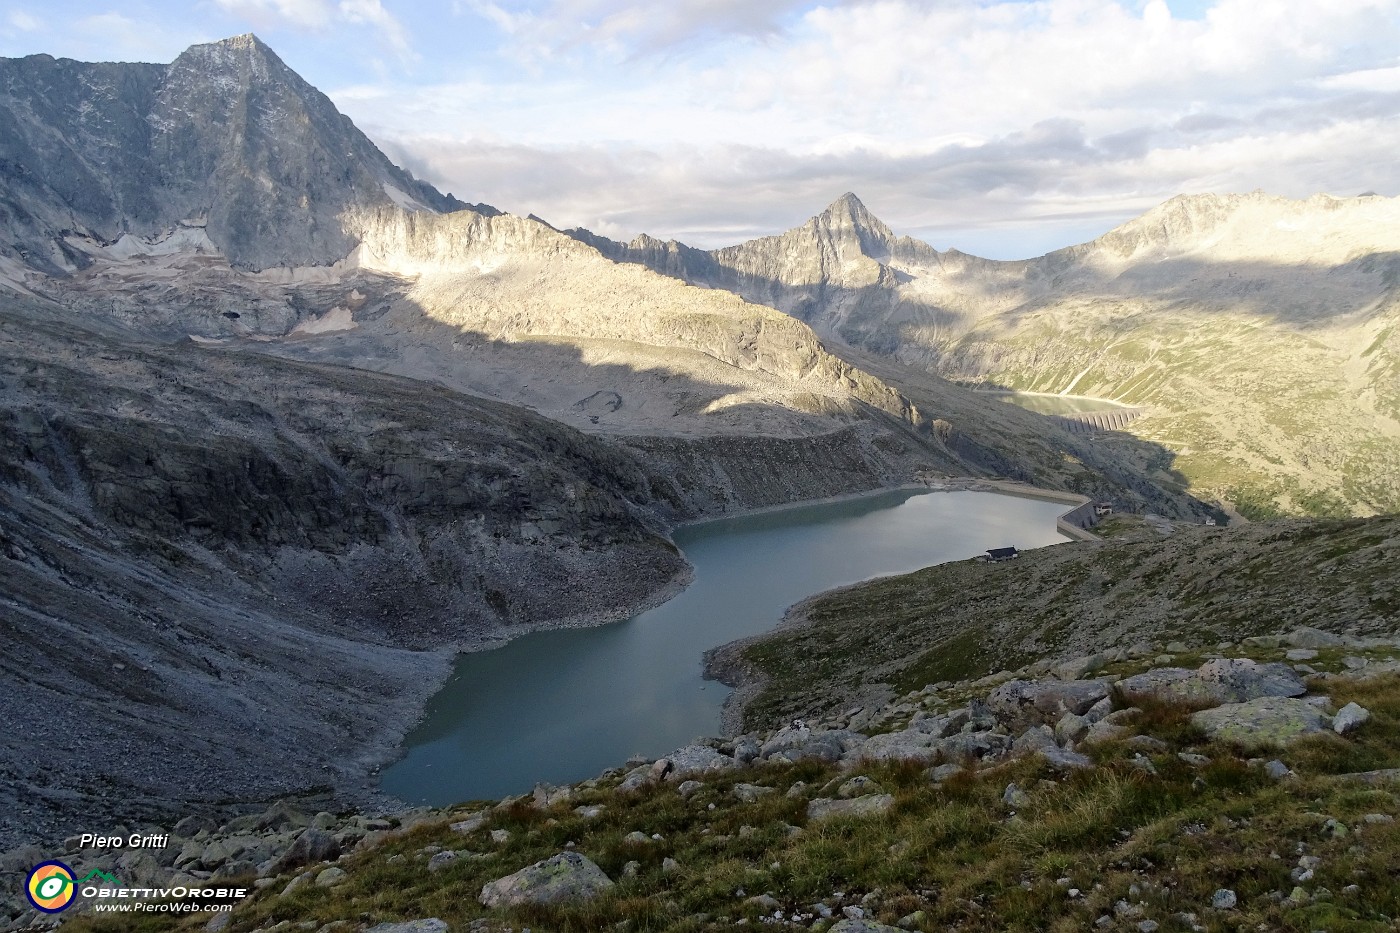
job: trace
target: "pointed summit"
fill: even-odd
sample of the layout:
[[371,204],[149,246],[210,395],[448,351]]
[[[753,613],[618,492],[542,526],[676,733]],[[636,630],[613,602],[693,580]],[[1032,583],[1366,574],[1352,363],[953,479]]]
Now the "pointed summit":
[[848,191],[838,198],[821,213],[809,222],[835,239],[853,239],[858,242],[862,252],[874,258],[888,257],[895,236],[891,229],[872,213],[854,193]]
[[252,32],[217,41],[190,46],[171,63],[167,80],[179,80],[182,72],[192,72],[194,79],[219,75],[234,79],[230,87],[244,87],[265,83],[290,84],[299,94],[318,93],[288,66],[280,58],[273,50]]
[[867,211],[866,207],[855,193],[849,191],[844,193],[829,205],[827,209],[827,213],[843,210],[852,213]]

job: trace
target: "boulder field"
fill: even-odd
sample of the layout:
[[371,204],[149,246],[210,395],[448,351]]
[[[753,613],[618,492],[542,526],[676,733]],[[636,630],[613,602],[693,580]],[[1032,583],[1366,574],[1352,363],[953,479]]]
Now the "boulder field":
[[[1174,780],[1205,796],[1223,780],[1304,787],[1317,752],[1293,753],[1298,743],[1318,735],[1338,762],[1363,761],[1390,719],[1352,701],[1335,708],[1334,696],[1368,683],[1392,683],[1400,672],[1400,639],[1330,636],[1305,663],[1285,656],[1316,637],[1306,630],[1200,652],[1179,643],[1145,647],[1138,660],[1110,655],[1071,659],[1038,676],[1008,670],[973,681],[929,685],[877,710],[850,710],[830,720],[794,721],[775,731],[698,740],[656,760],[639,758],[572,786],[539,785],[527,795],[437,810],[415,807],[382,814],[309,812],[289,800],[219,825],[196,814],[173,825],[165,849],[135,852],[83,849],[77,836],[66,841],[62,858],[84,874],[100,868],[130,884],[174,886],[226,880],[248,882],[257,892],[236,910],[213,919],[237,931],[282,931],[303,908],[326,921],[297,928],[328,933],[442,933],[447,929],[506,930],[546,917],[607,917],[636,905],[640,890],[651,884],[658,897],[728,868],[705,858],[745,852],[743,878],[727,907],[675,917],[679,929],[722,929],[742,918],[790,927],[859,930],[933,929],[941,902],[935,888],[894,899],[877,888],[795,900],[778,881],[781,852],[842,837],[857,849],[864,834],[917,817],[928,799],[955,804],[971,793],[982,794],[981,818],[1023,833],[1052,818],[1045,801],[1075,788],[1161,782],[1167,800]],[[1389,804],[1354,820],[1314,813],[1326,839],[1388,831],[1396,810],[1393,792],[1368,791]],[[1265,903],[1248,894],[1261,910],[1302,910],[1337,893],[1310,886],[1307,866],[1289,870],[1301,880]],[[412,870],[411,898],[366,910],[358,892],[380,874]],[[1128,895],[1106,905],[1104,930],[1154,922],[1152,900]],[[1222,875],[1186,928],[1235,907],[1247,894]],[[59,853],[28,845],[0,856],[0,872],[20,876],[31,864]],[[1390,788],[1400,771],[1375,769],[1330,775],[1359,787]],[[0,908],[9,929],[32,928],[47,921],[12,899]],[[414,904],[441,903],[434,886],[452,892],[453,911],[405,917]],[[680,810],[700,820],[699,849],[683,846]],[[1186,826],[1236,820],[1224,812],[1202,813]],[[895,834],[890,850],[904,852],[912,842]],[[551,826],[568,835],[550,852]],[[1091,896],[1066,882],[1071,900]]]

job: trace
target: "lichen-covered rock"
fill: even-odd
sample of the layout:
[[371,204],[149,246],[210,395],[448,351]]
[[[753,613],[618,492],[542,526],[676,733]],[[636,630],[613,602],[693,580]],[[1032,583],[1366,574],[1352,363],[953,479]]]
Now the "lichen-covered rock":
[[1307,688],[1295,670],[1282,663],[1261,664],[1249,659],[1222,659],[1211,659],[1194,671],[1183,668],[1157,668],[1123,679],[1117,686],[1122,695],[1130,701],[1147,698],[1162,702],[1205,704],[1237,703],[1264,697],[1298,697],[1306,693]]
[[1197,672],[1186,668],[1168,667],[1152,669],[1123,679],[1116,686],[1122,696],[1131,702],[1149,698],[1158,702],[1211,703],[1217,704],[1225,702],[1231,697],[1223,686],[1217,683],[1208,683],[1197,676]]
[[910,725],[910,730],[929,734],[939,738],[946,737],[960,731],[971,719],[971,712],[967,709],[960,709],[945,714],[923,718],[916,718]]
[[1056,747],[1057,745],[1055,733],[1048,726],[1040,725],[1028,729],[1013,741],[1012,746],[1014,752],[1020,754],[1029,754],[1048,747]]
[[1194,713],[1192,723],[1213,739],[1236,743],[1251,751],[1285,745],[1305,735],[1331,730],[1332,720],[1309,703],[1293,698],[1265,697],[1241,703],[1228,704]]
[[617,790],[622,793],[627,793],[635,791],[653,782],[650,765],[641,765],[628,772],[618,786]]
[[[700,775],[712,774],[737,767],[737,761],[708,746],[700,745],[690,745],[678,749],[659,761],[653,766],[652,775],[657,778],[676,783]],[[656,767],[664,762],[669,762],[669,767]]]
[[790,761],[813,760],[832,762],[858,755],[867,741],[865,735],[848,730],[817,730],[790,727],[779,731],[761,745],[760,755],[765,759],[780,757]]
[[1058,665],[1053,669],[1056,676],[1062,680],[1071,681],[1080,679],[1103,668],[1106,662],[1105,656],[1099,652],[1088,656],[1076,658]]
[[820,821],[841,816],[867,816],[885,812],[894,804],[893,795],[883,794],[875,794],[856,798],[842,800],[826,798],[818,798],[808,802],[807,817],[812,821]]
[[1054,730],[1054,737],[1057,743],[1062,745],[1081,740],[1094,723],[1085,716],[1080,716],[1073,713],[1068,713],[1056,723]]
[[748,783],[735,784],[732,790],[733,795],[743,803],[753,803],[762,797],[775,793],[776,788]]
[[365,933],[447,933],[448,925],[445,921],[437,918],[426,918],[412,921],[381,923],[369,928]]
[[330,866],[320,871],[316,876],[314,880],[315,885],[321,887],[330,887],[344,882],[348,876],[344,870],[335,866]]
[[1282,637],[1283,642],[1296,648],[1320,648],[1341,646],[1346,643],[1346,639],[1341,636],[1310,627],[1303,626]]
[[333,860],[341,855],[340,843],[330,834],[322,830],[312,827],[305,830],[299,835],[292,845],[276,862],[272,873],[279,873],[304,865]]
[[1214,659],[1206,662],[1198,669],[1197,676],[1208,684],[1219,684],[1229,699],[1235,702],[1242,702],[1265,697],[1301,697],[1307,692],[1307,686],[1293,669],[1283,663],[1267,663],[1261,664],[1249,659]]
[[829,929],[829,933],[904,933],[899,928],[864,918],[856,919],[847,918],[840,921]]
[[875,780],[863,775],[857,775],[842,783],[837,790],[837,796],[844,799],[850,799],[883,792],[883,788]]
[[1117,740],[1128,736],[1131,732],[1130,728],[1121,724],[1105,720],[1095,723],[1088,729],[1080,740],[1083,745],[1094,745]]
[[973,757],[978,758],[997,757],[1007,750],[1011,748],[1013,740],[1009,735],[988,730],[983,731],[958,734],[939,741],[934,747],[944,760],[958,761]]
[[1353,702],[1349,702],[1334,717],[1332,727],[1335,732],[1341,735],[1346,735],[1358,728],[1371,718],[1370,711]]
[[1056,747],[1040,749],[1039,753],[1049,766],[1058,771],[1066,772],[1094,768],[1094,761],[1084,754]]
[[911,729],[902,731],[877,735],[872,737],[860,747],[860,757],[872,760],[931,762],[938,754],[937,745],[941,740],[934,734]]
[[1014,726],[1041,724],[1054,725],[1068,712],[1081,715],[1108,695],[1107,685],[1099,681],[1035,681],[1013,680],[1002,685],[990,694],[986,702],[991,711],[1002,721]]
[[551,857],[484,885],[479,896],[480,903],[489,908],[535,904],[555,904],[588,901],[614,886],[614,882],[593,862],[578,852],[566,852]]

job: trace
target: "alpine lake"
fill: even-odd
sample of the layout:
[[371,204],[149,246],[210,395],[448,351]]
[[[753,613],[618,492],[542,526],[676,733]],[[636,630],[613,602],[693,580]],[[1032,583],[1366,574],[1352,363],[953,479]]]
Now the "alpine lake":
[[730,688],[702,678],[702,654],[717,645],[774,629],[788,606],[818,592],[876,577],[972,557],[994,547],[1034,548],[1069,540],[1056,529],[1056,518],[1070,507],[1064,503],[983,491],[929,491],[909,488],[794,506],[682,526],[672,538],[694,567],[694,581],[671,600],[626,620],[591,628],[554,630],[526,634],[496,649],[459,655],[448,683],[428,702],[424,719],[405,737],[402,757],[381,772],[380,789],[404,801],[435,806],[527,792],[537,783],[567,784],[592,777],[636,754],[656,758],[701,736],[719,734],[721,709]]

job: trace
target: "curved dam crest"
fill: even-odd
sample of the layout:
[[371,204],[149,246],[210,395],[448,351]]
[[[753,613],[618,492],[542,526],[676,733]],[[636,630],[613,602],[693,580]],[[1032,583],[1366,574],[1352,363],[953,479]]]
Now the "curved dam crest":
[[460,655],[449,683],[429,701],[423,721],[404,739],[405,756],[382,771],[380,789],[410,803],[439,805],[527,792],[536,782],[563,783],[589,778],[635,754],[657,757],[700,736],[719,734],[721,710],[730,688],[702,677],[702,656],[709,648],[774,629],[788,606],[821,591],[875,577],[971,557],[995,546],[1038,547],[1068,540],[1055,527],[1065,503],[989,492],[901,489],[850,499],[801,505],[685,526],[675,531],[675,542],[695,568],[694,582],[672,600],[624,621],[593,628],[544,631],[524,635],[497,649]]

